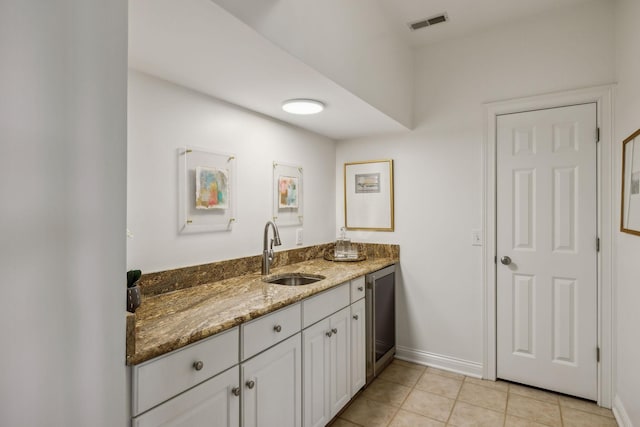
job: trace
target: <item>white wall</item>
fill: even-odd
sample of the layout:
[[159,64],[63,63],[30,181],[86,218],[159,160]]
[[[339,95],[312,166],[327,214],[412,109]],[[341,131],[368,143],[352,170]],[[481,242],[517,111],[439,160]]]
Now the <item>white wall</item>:
[[[640,426],[640,343],[638,329],[640,322],[640,312],[638,308],[640,301],[640,237],[618,232],[616,236],[615,252],[616,256],[616,288],[615,293],[616,335],[617,353],[616,366],[617,380],[615,386],[614,408],[622,409],[634,426]],[[637,26],[640,21],[640,3],[636,0],[619,0],[617,7],[616,23],[617,35],[617,59],[616,63],[618,86],[616,91],[615,114],[615,139],[618,142],[614,145],[615,161],[614,181],[616,190],[621,187],[621,156],[622,152],[621,141],[640,127],[639,115],[640,107],[640,33]],[[616,191],[616,216],[617,221],[620,217],[620,192]]]
[[[134,237],[128,240],[127,253],[128,269],[139,268],[145,273],[262,253],[263,228],[272,216],[272,161],[303,166],[304,222],[304,246],[327,242],[335,238],[335,173],[335,142],[329,139],[136,71],[129,72],[128,188],[127,225]],[[177,148],[187,145],[235,154],[237,161],[237,218],[232,231],[185,235],[178,234],[177,177]],[[295,227],[279,227],[283,244],[275,250],[295,248]]]
[[362,99],[407,127],[412,126],[413,58],[411,50],[391,28],[383,8],[371,6],[371,0],[326,0],[322,1],[308,0],[281,0],[277,1],[247,0],[240,2],[232,0],[213,0],[273,42]]
[[127,2],[122,0],[53,0],[47,1],[7,0],[0,4],[0,169],[0,280],[2,293],[0,301],[0,426],[126,426],[125,348],[125,239]]
[[394,158],[396,231],[392,233],[348,233],[357,239],[398,243],[401,247],[402,285],[399,294],[398,345],[418,351],[417,356],[443,356],[477,373],[482,359],[482,309],[481,248],[471,246],[471,230],[482,227],[482,175],[483,103],[594,85],[610,83],[614,80],[614,14],[611,2],[597,1],[580,7],[562,10],[468,37],[432,45],[418,50],[416,59],[415,130],[406,134],[346,141],[338,144],[336,167],[336,218],[338,227],[343,223],[342,166],[344,162],[385,158]]

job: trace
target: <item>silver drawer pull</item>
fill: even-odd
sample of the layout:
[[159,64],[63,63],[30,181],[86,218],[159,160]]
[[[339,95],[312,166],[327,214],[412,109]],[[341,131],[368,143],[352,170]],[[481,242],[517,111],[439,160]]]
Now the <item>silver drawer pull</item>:
[[255,381],[251,380],[248,381],[247,380],[245,384],[247,388],[252,389],[253,389],[255,385]]
[[204,365],[202,361],[197,361],[193,363],[193,366],[196,371],[198,371],[202,370]]
[[363,291],[364,289],[364,287],[362,286],[358,286],[357,289],[359,291]]
[[333,332],[333,334],[337,334],[338,332],[337,328],[333,328],[332,327],[331,332]]
[[359,318],[360,317],[356,314],[352,316],[354,320],[358,320]]
[[278,333],[281,332],[282,328],[281,325],[275,325],[273,328],[274,331]]
[[332,331],[328,331],[324,334],[328,337],[331,337],[333,335]]
[[238,387],[233,387],[231,391],[231,393],[235,396],[240,396],[240,388]]

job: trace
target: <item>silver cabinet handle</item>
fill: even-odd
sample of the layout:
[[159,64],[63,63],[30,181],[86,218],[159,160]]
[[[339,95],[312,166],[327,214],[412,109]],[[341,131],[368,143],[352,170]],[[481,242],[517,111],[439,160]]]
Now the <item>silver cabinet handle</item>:
[[358,291],[363,291],[364,289],[364,287],[362,286],[360,286],[358,287],[357,288]]
[[333,332],[333,334],[337,334],[338,332],[337,328],[333,328],[332,327],[331,332]]
[[235,396],[240,396],[240,388],[238,387],[233,387],[231,391],[231,393]]
[[358,320],[359,318],[360,317],[356,314],[352,316],[354,320]]
[[197,361],[193,363],[193,366],[196,371],[198,371],[202,370],[204,365],[202,361]]
[[245,384],[247,388],[252,389],[253,389],[255,385],[255,381],[251,380],[248,381],[247,380]]
[[324,334],[328,337],[331,337],[333,335],[332,331],[328,331]]
[[500,260],[503,265],[510,265],[512,262],[511,258],[508,256],[502,256]]
[[281,325],[275,325],[273,328],[274,331],[278,333],[281,332],[282,328]]

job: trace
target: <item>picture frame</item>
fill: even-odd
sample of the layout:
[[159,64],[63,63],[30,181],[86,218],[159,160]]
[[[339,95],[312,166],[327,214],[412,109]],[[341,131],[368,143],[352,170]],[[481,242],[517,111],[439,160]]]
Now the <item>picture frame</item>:
[[236,155],[217,152],[202,148],[185,146],[177,148],[178,170],[178,234],[186,234],[208,232],[231,231],[236,218]]
[[631,234],[640,236],[640,128],[623,141],[622,148],[622,171],[620,231]]
[[297,165],[273,161],[273,178],[272,189],[273,193],[272,214],[274,223],[279,226],[298,226],[303,224],[303,200],[303,168]]
[[394,231],[394,193],[393,170],[393,161],[392,159],[352,162],[344,164],[344,212],[345,228],[349,230]]

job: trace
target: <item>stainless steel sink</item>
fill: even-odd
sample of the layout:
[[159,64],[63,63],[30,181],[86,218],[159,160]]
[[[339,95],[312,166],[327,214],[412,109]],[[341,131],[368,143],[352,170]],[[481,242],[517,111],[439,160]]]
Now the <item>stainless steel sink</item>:
[[325,279],[325,276],[317,275],[313,274],[299,273],[292,273],[288,274],[275,275],[263,278],[263,281],[269,283],[290,286],[298,286],[311,284],[319,281]]

